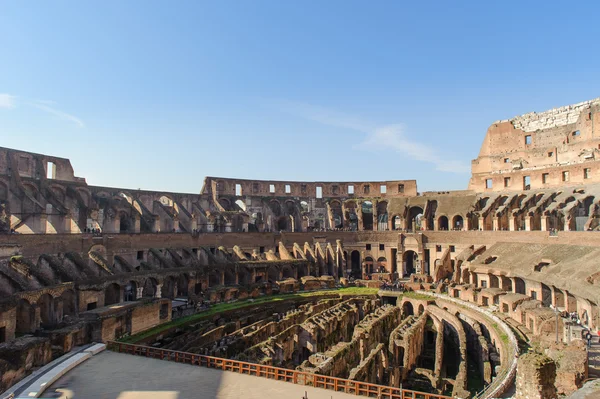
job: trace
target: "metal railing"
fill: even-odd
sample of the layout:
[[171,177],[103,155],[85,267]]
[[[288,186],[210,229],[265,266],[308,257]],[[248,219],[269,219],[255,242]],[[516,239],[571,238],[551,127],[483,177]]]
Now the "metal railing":
[[166,360],[239,373],[302,385],[362,396],[384,399],[453,399],[450,397],[437,394],[414,391],[405,389],[321,375],[264,365],[191,353],[113,341],[107,343],[109,349],[113,351],[157,359]]

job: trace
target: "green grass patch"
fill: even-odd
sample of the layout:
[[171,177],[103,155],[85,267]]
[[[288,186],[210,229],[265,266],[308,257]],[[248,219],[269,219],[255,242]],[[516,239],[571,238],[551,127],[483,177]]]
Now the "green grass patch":
[[419,300],[433,300],[437,299],[435,297],[424,294],[414,292],[410,291],[406,291],[402,293],[404,297]]
[[212,306],[206,311],[181,318],[155,327],[137,334],[119,339],[120,342],[135,343],[162,332],[194,322],[199,321],[217,314],[224,312],[267,303],[272,303],[303,298],[324,296],[333,294],[344,295],[377,295],[378,288],[356,287],[345,288],[307,292],[302,292],[261,297],[253,300],[246,300],[229,303],[221,303]]

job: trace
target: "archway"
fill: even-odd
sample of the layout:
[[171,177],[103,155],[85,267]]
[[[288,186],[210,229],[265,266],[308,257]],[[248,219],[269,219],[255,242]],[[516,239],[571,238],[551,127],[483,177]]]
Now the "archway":
[[460,215],[455,215],[453,218],[452,223],[452,227],[453,229],[458,231],[463,230],[464,224],[464,220],[462,216]]
[[142,292],[142,296],[145,297],[153,297],[156,295],[156,291],[158,284],[158,282],[153,278],[148,278],[144,283],[144,287]]
[[422,207],[416,206],[412,206],[414,207],[409,208],[407,223],[407,230],[412,231],[416,231],[421,230],[422,226],[423,211]]
[[236,285],[236,276],[234,271],[230,268],[226,268],[223,272],[224,274],[224,282],[225,286],[232,286]]
[[161,297],[172,299],[173,299],[177,296],[176,289],[176,283],[175,278],[171,276],[167,276],[163,281],[163,285],[161,289]]
[[409,301],[405,301],[402,306],[402,310],[403,318],[414,315],[414,309],[412,303]]
[[402,229],[402,221],[400,216],[397,215],[393,217],[392,226],[393,230],[398,230]]
[[190,294],[188,294],[189,290],[189,280],[186,274],[182,274],[178,276],[177,281],[177,288],[178,296],[181,297],[186,297]]
[[122,233],[126,233],[130,231],[130,220],[127,214],[122,213],[120,216],[119,232]]
[[35,312],[33,308],[29,302],[24,299],[20,299],[17,306],[16,321],[16,332],[22,334],[30,333],[34,331],[35,327]]
[[209,285],[210,288],[215,287],[220,285],[220,277],[218,273],[218,272],[213,270],[213,271],[210,272],[208,277],[209,277],[208,281]]
[[136,299],[137,295],[137,283],[134,281],[129,281],[126,285],[124,289],[124,301],[133,301]]
[[120,302],[120,298],[121,288],[118,284],[114,283],[112,283],[106,287],[105,292],[105,298],[104,305],[106,306],[118,303]]
[[384,273],[388,272],[387,267],[387,259],[384,257],[379,257],[377,260],[377,264],[376,268],[378,273]]
[[270,283],[274,283],[279,280],[279,270],[274,266],[270,266],[267,271],[267,274],[268,280]]
[[60,298],[62,302],[62,310],[63,316],[76,316],[76,311],[75,294],[73,290],[67,289],[61,294]]
[[409,250],[404,252],[403,256],[404,268],[404,276],[407,277],[416,272],[416,265],[418,261],[418,255],[415,251]]
[[282,269],[282,274],[284,279],[293,278],[294,278],[294,272],[291,266],[287,265],[284,265]]
[[374,263],[373,258],[372,258],[368,256],[367,258],[366,256],[363,262],[364,272],[366,275],[371,275],[373,272],[373,265]]
[[526,292],[525,283],[523,279],[517,277],[516,276],[514,280],[515,284],[515,293],[526,295]]
[[438,230],[448,230],[449,225],[448,222],[448,218],[445,216],[440,216],[438,219]]
[[49,328],[54,326],[55,319],[54,316],[54,302],[52,296],[49,294],[43,294],[39,299],[37,303],[40,309],[41,327],[45,328]]
[[364,230],[373,230],[373,205],[371,201],[363,201],[361,209],[362,209],[363,227]]
[[377,203],[377,230],[380,231],[387,231],[388,229],[388,211],[387,213],[388,202],[386,201],[381,201]]
[[360,252],[356,250],[353,250],[350,255],[351,259],[351,275],[356,279],[360,279],[362,276],[360,261]]
[[542,283],[541,285],[542,297],[541,299],[543,306],[548,307],[552,304],[552,293],[551,289],[547,285]]
[[286,216],[282,216],[277,219],[276,230],[279,231],[288,231],[288,224],[289,218]]

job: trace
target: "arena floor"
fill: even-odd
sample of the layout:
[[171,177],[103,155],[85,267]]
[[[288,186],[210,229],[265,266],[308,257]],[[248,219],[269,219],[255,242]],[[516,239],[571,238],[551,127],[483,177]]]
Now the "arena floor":
[[222,399],[260,399],[269,398],[302,399],[306,392],[309,399],[348,399],[357,397],[352,395],[297,385],[289,383],[201,367],[106,351],[91,358],[62,377],[46,391],[43,397],[78,399],[96,398],[125,399],[190,399],[194,398],[207,399],[217,398]]

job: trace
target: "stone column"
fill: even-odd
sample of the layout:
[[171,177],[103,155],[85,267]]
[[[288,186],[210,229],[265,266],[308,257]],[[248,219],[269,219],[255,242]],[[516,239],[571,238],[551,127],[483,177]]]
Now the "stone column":
[[40,214],[39,221],[39,226],[38,231],[35,231],[35,233],[39,233],[44,234],[48,233],[47,228],[47,218],[48,218],[47,214]]
[[373,207],[372,211],[373,219],[373,231],[378,231],[378,220],[377,205],[377,201],[373,201]]
[[548,231],[548,216],[541,216],[541,231]]
[[221,271],[220,274],[220,285],[223,286],[225,285],[225,275],[224,271]]
[[516,229],[516,219],[518,219],[514,216],[510,216],[509,219],[509,231],[515,231]]
[[71,230],[72,222],[72,218],[70,213],[68,213],[64,216],[63,221],[63,223],[62,232],[67,234],[72,233],[72,228]]
[[138,300],[142,298],[143,296],[143,287],[137,287],[136,290],[136,300]]
[[155,216],[154,221],[153,232],[160,232],[160,218],[157,214],[157,216]]
[[141,229],[141,218],[139,214],[136,214],[134,220],[134,225],[133,232],[136,233],[140,233]]
[[162,284],[158,284],[156,288],[155,298],[161,298],[162,296]]
[[484,217],[480,216],[478,219],[479,229],[481,230],[485,230]]
[[533,230],[531,228],[532,217],[530,216],[526,216],[525,219],[525,230],[527,231],[529,231]]
[[492,218],[493,226],[492,230],[494,231],[498,231],[499,229],[499,218],[496,216],[495,216]]

